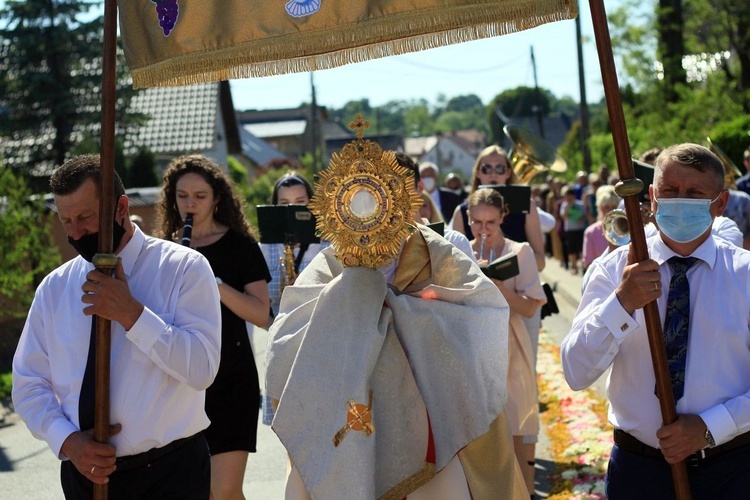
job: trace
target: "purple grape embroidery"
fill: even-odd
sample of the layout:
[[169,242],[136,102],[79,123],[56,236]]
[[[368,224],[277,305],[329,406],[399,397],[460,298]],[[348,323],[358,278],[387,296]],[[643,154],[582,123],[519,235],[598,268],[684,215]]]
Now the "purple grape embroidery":
[[179,9],[178,0],[150,0],[156,4],[156,11],[160,26],[163,30],[164,36],[168,36],[175,26],[178,18]]

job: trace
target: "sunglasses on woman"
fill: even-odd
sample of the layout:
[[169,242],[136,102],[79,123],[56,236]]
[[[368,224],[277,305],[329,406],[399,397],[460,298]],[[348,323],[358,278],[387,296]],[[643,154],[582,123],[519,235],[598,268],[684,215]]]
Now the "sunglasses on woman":
[[500,175],[504,175],[507,171],[508,168],[506,164],[490,165],[492,164],[482,164],[480,167],[480,172],[485,175],[489,175],[493,173]]

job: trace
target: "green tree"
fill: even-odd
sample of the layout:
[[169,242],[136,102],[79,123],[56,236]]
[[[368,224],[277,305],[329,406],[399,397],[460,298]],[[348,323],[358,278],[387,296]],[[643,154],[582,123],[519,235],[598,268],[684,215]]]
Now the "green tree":
[[363,118],[370,121],[374,125],[375,119],[376,121],[375,113],[367,98],[362,98],[362,99],[350,101],[344,104],[343,108],[336,110],[331,110],[329,113],[329,118],[344,124],[346,128],[351,120],[352,121],[357,114],[361,114]]
[[416,101],[412,101],[405,110],[404,115],[404,125],[406,135],[418,137],[431,135],[434,131],[433,122],[428,103],[424,98]]
[[490,134],[491,140],[499,142],[503,135],[502,128],[506,123],[503,123],[498,115],[498,111],[509,118],[536,116],[538,107],[541,107],[541,113],[543,117],[549,115],[551,97],[554,97],[550,91],[540,89],[539,93],[535,88],[524,86],[520,86],[515,88],[506,90],[497,95],[489,104],[486,109],[486,118],[490,128]]
[[[29,137],[50,137],[49,141],[40,141],[28,151],[28,146],[23,146],[29,156],[26,166],[41,164],[60,165],[65,161],[76,142],[87,135],[97,135],[101,118],[101,97],[102,19],[93,9],[99,8],[100,2],[92,0],[7,0],[0,10],[0,50],[3,54],[4,69],[0,73],[0,95],[7,115],[0,123],[0,133],[17,143]],[[118,77],[119,87],[117,96],[119,136],[131,125],[126,110],[133,93],[125,75],[126,65],[121,63]],[[8,157],[22,156],[20,150],[5,152]]]
[[61,258],[53,242],[49,211],[45,209],[40,198],[33,198],[28,185],[21,176],[15,175],[11,168],[0,168],[0,257],[0,295],[14,299],[6,302],[10,309],[1,312],[6,316],[22,317],[26,314],[33,299],[36,288],[44,276],[61,262]]
[[147,147],[141,147],[135,155],[131,158],[129,162],[127,175],[128,181],[126,185],[130,187],[151,187],[160,185],[160,180],[156,173],[156,157]]
[[457,111],[447,111],[439,115],[436,120],[434,126],[435,132],[448,133],[461,130],[473,129],[482,130],[486,129],[483,110],[470,110],[461,112]]
[[682,0],[659,0],[657,11],[658,53],[661,63],[663,77],[661,85],[666,102],[676,102],[678,86],[686,84],[686,74],[683,64],[683,58],[685,54],[684,24]]
[[750,3],[745,1],[725,0],[693,0],[685,3],[685,29],[687,52],[696,55],[691,57],[689,67],[699,64],[717,65],[727,76],[728,90],[732,92],[731,98],[742,99],[744,113],[750,113],[750,52]]
[[270,169],[262,174],[248,187],[243,190],[244,197],[247,205],[247,216],[252,225],[257,226],[257,206],[270,204],[275,183],[284,175],[289,172],[293,171],[301,175],[312,183],[314,178],[311,173],[312,159],[312,154],[306,153],[307,158],[301,158],[300,160],[303,165],[308,165],[308,167],[294,168],[288,165],[284,167]]
[[480,99],[476,94],[469,94],[467,95],[462,95],[450,98],[443,109],[447,112],[453,111],[460,112],[479,110],[481,111],[485,108]]
[[235,186],[240,190],[244,190],[249,186],[247,169],[235,156],[230,156],[227,158],[228,164],[229,176]]
[[405,111],[407,107],[407,102],[400,100],[392,100],[383,105],[378,108],[378,131],[381,133],[385,133],[389,132],[394,133],[405,133]]

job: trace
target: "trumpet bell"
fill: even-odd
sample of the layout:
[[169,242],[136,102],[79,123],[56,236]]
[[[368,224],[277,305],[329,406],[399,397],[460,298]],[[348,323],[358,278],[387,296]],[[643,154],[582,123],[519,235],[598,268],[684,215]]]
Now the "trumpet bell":
[[519,184],[530,184],[535,177],[548,172],[562,173],[567,170],[567,163],[552,145],[529,130],[524,128],[512,125],[504,125],[503,131],[510,140],[512,145],[509,156],[509,160]]
[[620,209],[616,209],[609,212],[602,221],[602,229],[605,239],[611,244],[617,246],[621,246],[629,243],[631,238],[629,230],[629,226],[625,211]]
[[736,187],[735,180],[743,175],[739,169],[725,153],[712,141],[710,137],[707,137],[707,141],[709,145],[709,150],[718,157],[724,166],[725,170],[725,188]]

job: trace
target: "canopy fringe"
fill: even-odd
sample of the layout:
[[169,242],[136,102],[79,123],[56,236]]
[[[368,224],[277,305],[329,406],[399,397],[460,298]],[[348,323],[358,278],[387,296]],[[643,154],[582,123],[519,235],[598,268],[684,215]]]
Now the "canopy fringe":
[[[249,42],[206,52],[183,54],[140,68],[132,68],[134,88],[188,85],[211,81],[270,76],[290,73],[315,71],[360,62],[518,32],[547,23],[573,18],[577,13],[577,4],[569,0],[529,0],[518,6],[518,1],[507,7],[500,5],[445,8],[428,12],[402,13],[389,19],[381,18],[353,25],[337,26],[324,30],[303,32]],[[436,27],[443,30],[434,33]],[[350,47],[340,49],[343,44]]]

